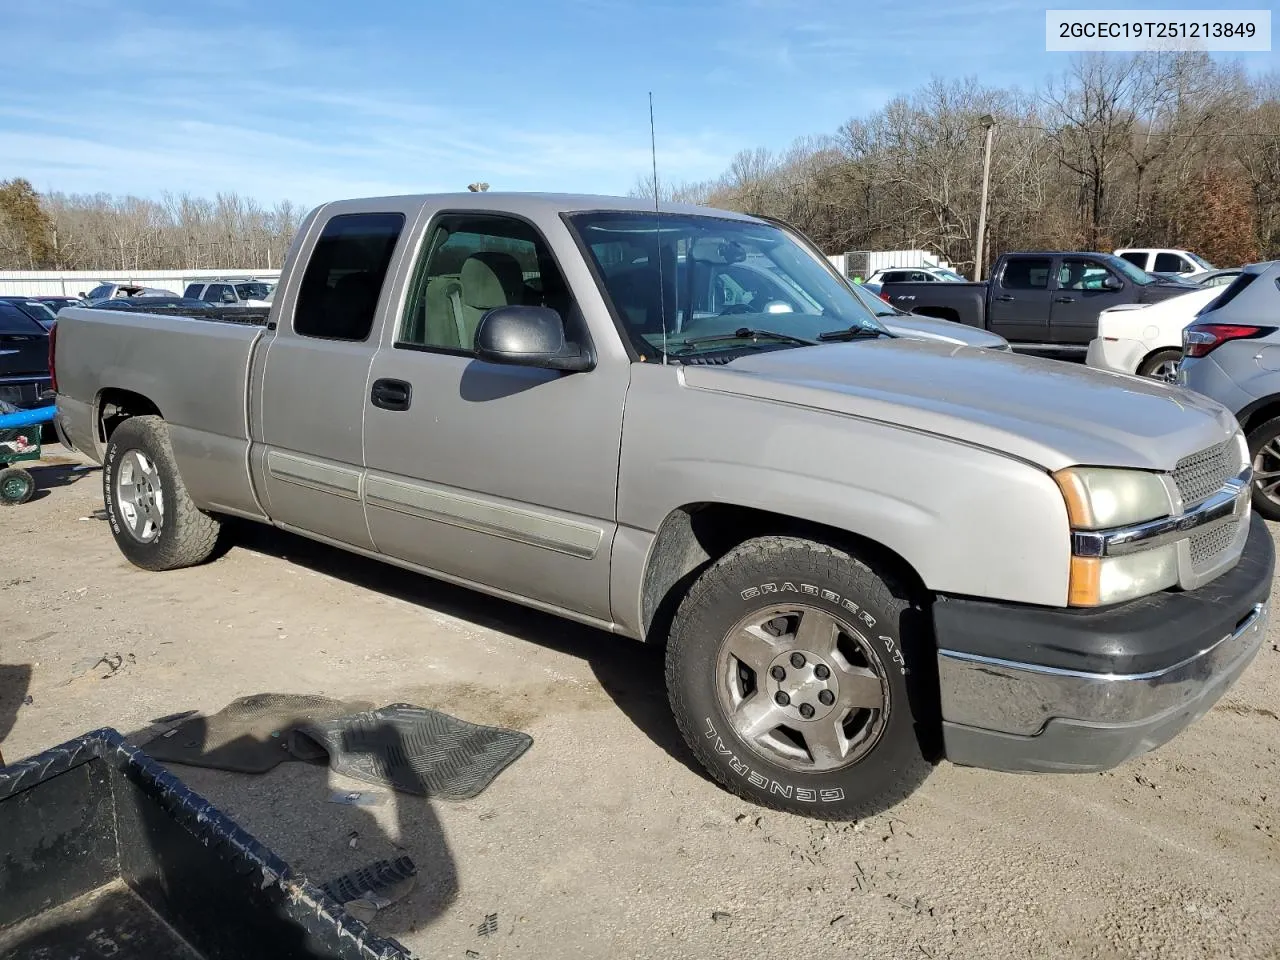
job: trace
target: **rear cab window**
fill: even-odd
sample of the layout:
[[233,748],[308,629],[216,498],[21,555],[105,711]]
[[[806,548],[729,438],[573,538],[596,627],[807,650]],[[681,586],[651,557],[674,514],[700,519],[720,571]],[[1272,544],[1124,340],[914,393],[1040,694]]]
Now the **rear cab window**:
[[192,283],[187,286],[183,294],[185,298],[199,299],[203,284],[199,283]]
[[1119,256],[1133,265],[1145,271],[1148,257],[1146,252],[1140,252],[1133,251],[1120,254]]
[[312,252],[302,279],[293,320],[293,331],[300,336],[343,341],[365,341],[370,334],[379,298],[397,243],[405,225],[405,216],[400,213],[337,214],[327,222]]

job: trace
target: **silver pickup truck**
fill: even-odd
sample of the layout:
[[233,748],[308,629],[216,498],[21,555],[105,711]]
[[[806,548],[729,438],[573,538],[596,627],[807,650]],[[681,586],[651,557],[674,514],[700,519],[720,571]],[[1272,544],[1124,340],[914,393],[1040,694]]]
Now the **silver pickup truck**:
[[149,571],[186,567],[211,557],[227,517],[248,518],[662,647],[670,705],[692,753],[722,785],[752,801],[820,818],[850,818],[886,806],[919,784],[936,759],[1008,771],[1092,771],[1161,745],[1206,711],[1248,665],[1263,640],[1274,565],[1272,538],[1249,504],[1250,469],[1239,427],[1224,407],[1179,388],[996,351],[891,336],[813,247],[784,226],[737,213],[609,198],[484,193],[330,202],[309,214],[293,244],[271,310],[256,323],[79,308],[62,310],[52,336],[60,435],[101,464],[110,529],[126,558]]

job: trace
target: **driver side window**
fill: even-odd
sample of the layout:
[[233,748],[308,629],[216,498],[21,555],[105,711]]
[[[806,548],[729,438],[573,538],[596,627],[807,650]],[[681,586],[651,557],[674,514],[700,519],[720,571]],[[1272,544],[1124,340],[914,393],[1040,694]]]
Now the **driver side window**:
[[544,240],[530,223],[504,216],[455,214],[440,217],[420,252],[395,345],[403,348],[436,350],[449,353],[471,354],[483,314],[496,307],[512,305],[544,306],[555,310],[568,322],[573,303],[570,291]]

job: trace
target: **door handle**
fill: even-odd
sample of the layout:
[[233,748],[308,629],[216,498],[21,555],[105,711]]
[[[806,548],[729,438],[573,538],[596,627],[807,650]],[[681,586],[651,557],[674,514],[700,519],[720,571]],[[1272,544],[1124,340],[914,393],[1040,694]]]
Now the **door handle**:
[[1075,302],[1075,298],[1071,297],[1059,297],[1055,298],[1055,302],[1060,303],[1071,303]]
[[996,300],[1004,302],[1014,301],[1016,298],[1010,295],[1005,294],[997,297]]
[[410,383],[401,380],[384,378],[375,381],[372,386],[371,393],[371,401],[375,406],[392,411],[404,411],[409,409],[412,395],[412,387]]

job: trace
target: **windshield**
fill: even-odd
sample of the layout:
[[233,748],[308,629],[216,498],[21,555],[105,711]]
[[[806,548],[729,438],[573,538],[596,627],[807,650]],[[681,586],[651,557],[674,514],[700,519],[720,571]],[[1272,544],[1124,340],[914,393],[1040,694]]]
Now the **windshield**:
[[1098,258],[1115,271],[1123,275],[1132,282],[1139,285],[1148,285],[1156,282],[1156,279],[1146,272],[1124,259],[1113,255],[1102,255]]
[[728,350],[771,349],[804,345],[766,337],[752,338],[748,333],[771,333],[814,343],[822,333],[855,329],[872,334],[888,334],[867,307],[849,288],[781,230],[770,225],[695,215],[615,211],[580,214],[569,218],[581,237],[602,282],[603,291],[637,350],[644,356],[662,356],[682,358]]
[[1205,260],[1194,253],[1188,252],[1185,254],[1204,271],[1214,270],[1215,268]]
[[245,282],[235,284],[235,289],[240,300],[255,299],[262,300],[268,295],[269,289],[267,283],[255,282]]
[[956,282],[966,282],[966,278],[953,271],[943,268],[935,268],[932,272],[937,276],[942,278],[947,281]]

